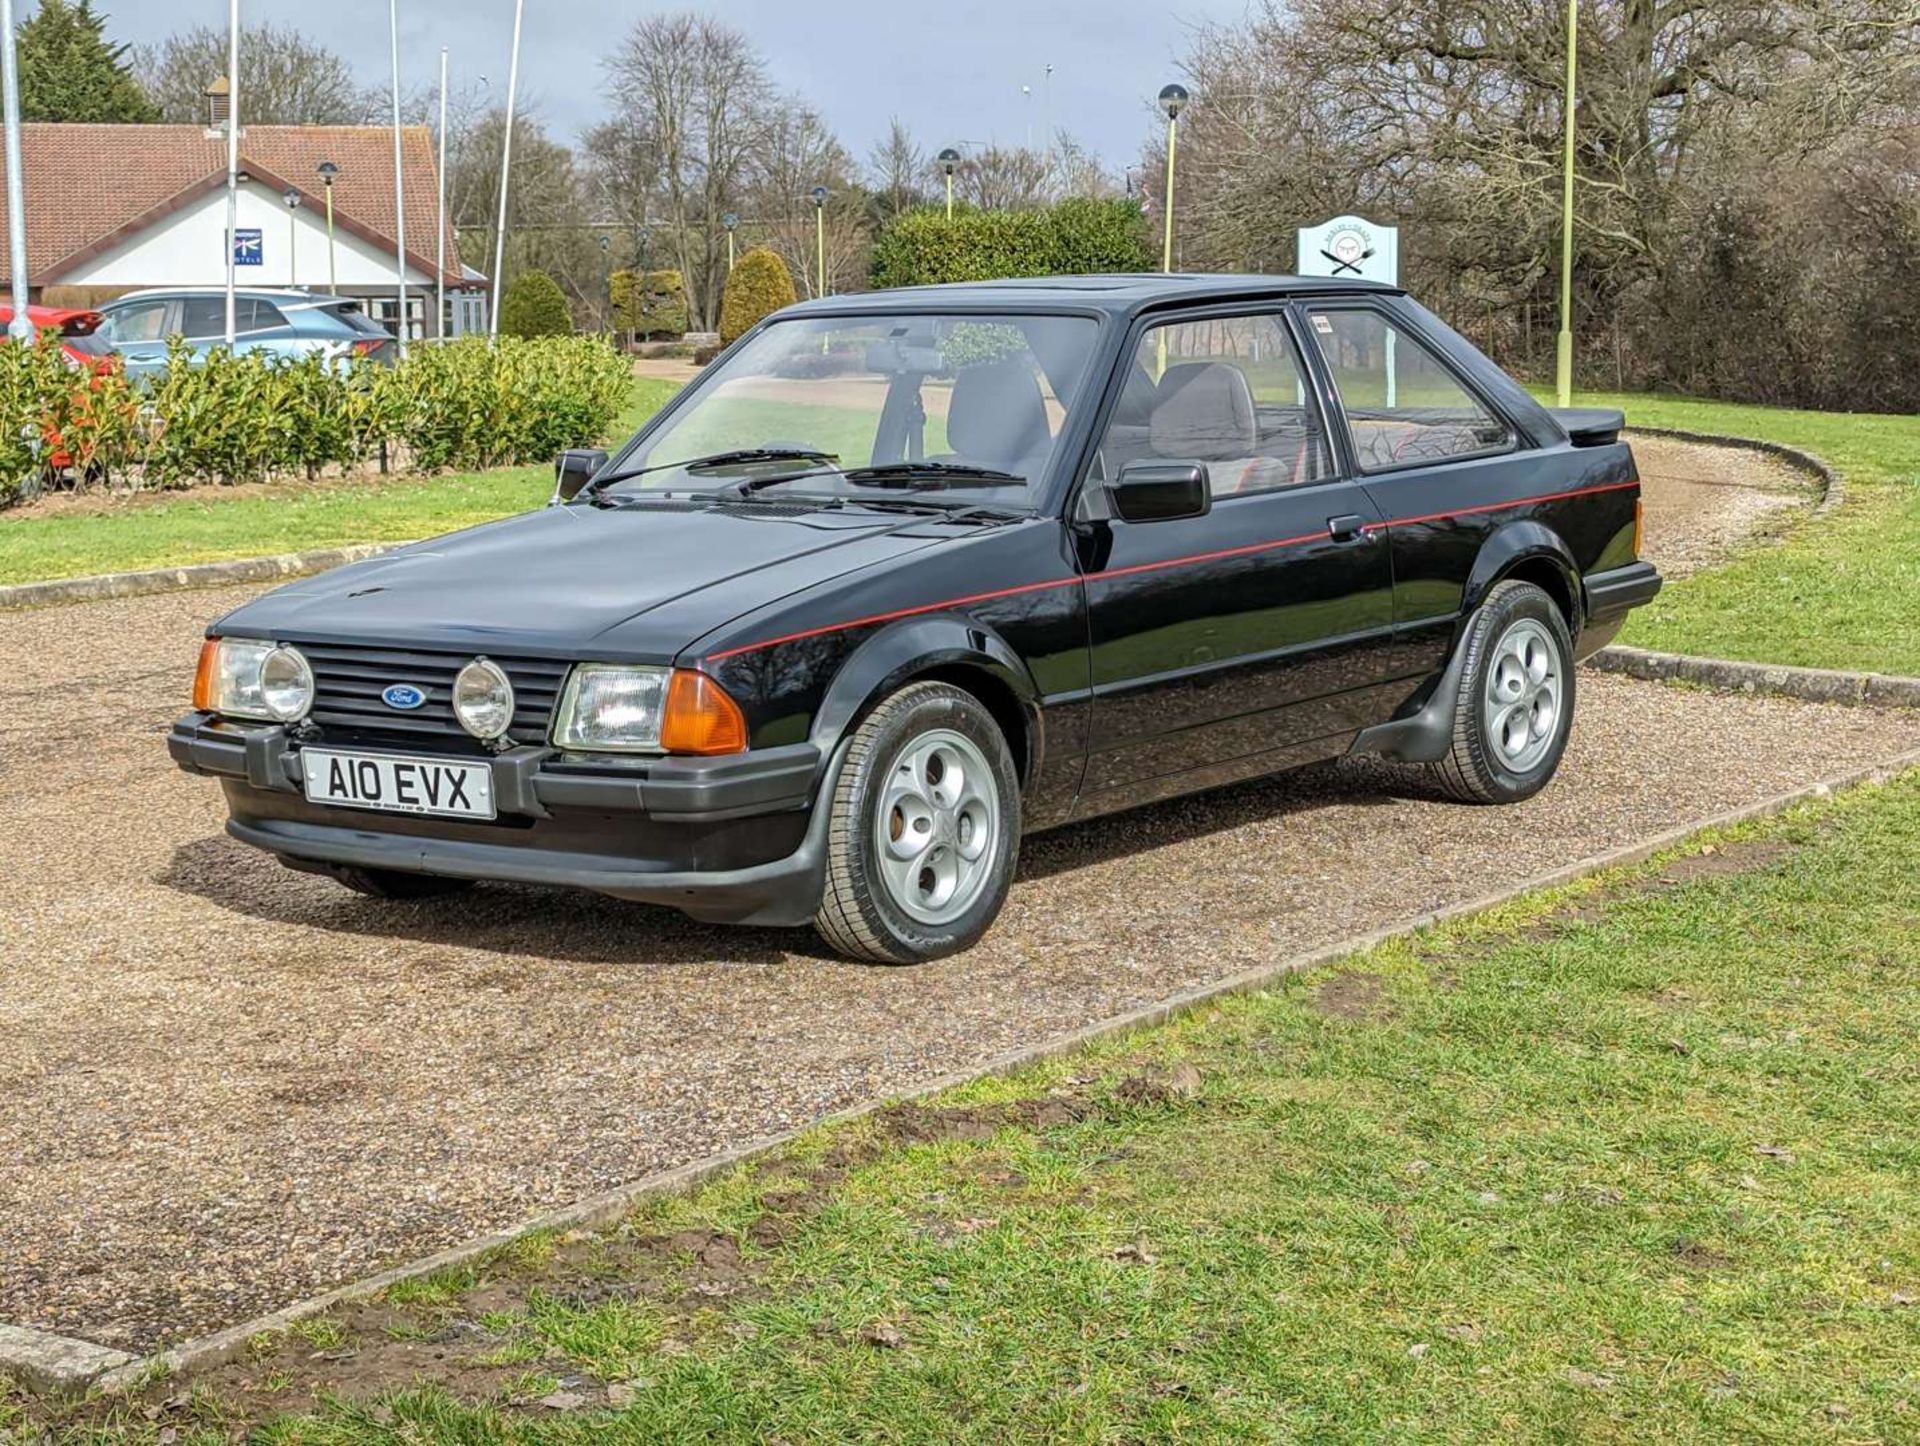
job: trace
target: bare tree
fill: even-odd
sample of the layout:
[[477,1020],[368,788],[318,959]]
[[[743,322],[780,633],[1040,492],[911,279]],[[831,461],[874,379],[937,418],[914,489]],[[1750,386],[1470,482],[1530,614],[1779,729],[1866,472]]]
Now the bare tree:
[[1048,161],[1040,153],[1029,149],[987,146],[964,161],[955,177],[956,196],[981,209],[1029,209],[1046,203],[1050,194]]
[[[290,27],[270,23],[242,28],[240,51],[243,122],[255,124],[367,124],[380,117],[383,91],[360,86],[345,58]],[[204,123],[207,116],[206,87],[227,74],[228,38],[225,29],[201,26],[175,33],[156,46],[141,49],[135,67],[147,93],[168,123]]]
[[1056,133],[1053,146],[1047,158],[1050,166],[1048,187],[1051,198],[1058,200],[1072,197],[1109,198],[1120,194],[1121,187],[1116,177],[1108,171],[1099,156],[1069,132],[1063,129]]
[[925,203],[929,196],[920,184],[927,174],[928,162],[925,152],[913,139],[909,129],[897,116],[890,120],[888,135],[873,147],[869,155],[868,181],[883,219]]
[[[748,204],[767,241],[786,262],[804,296],[847,289],[864,273],[868,239],[866,216],[868,193],[856,183],[854,161],[816,112],[795,99],[786,98],[768,114]],[[811,193],[816,186],[825,186],[829,194],[824,213],[827,276],[818,275],[815,204]]]
[[686,287],[690,315],[698,329],[711,329],[716,321],[725,256],[719,215],[735,207],[743,193],[757,143],[763,138],[774,92],[760,57],[742,32],[690,11],[640,19],[605,64],[617,107],[650,137],[658,163],[662,217]]

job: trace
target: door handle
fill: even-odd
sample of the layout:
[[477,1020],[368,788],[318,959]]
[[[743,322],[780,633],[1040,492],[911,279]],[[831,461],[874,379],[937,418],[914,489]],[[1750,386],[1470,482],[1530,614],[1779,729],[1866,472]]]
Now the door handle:
[[1337,541],[1349,540],[1361,535],[1365,529],[1365,519],[1359,515],[1347,514],[1329,518],[1327,524],[1330,536]]

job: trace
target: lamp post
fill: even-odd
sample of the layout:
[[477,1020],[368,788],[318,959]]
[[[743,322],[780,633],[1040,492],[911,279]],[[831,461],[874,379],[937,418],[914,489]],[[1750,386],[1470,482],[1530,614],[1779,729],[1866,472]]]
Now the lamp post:
[[736,213],[730,211],[722,214],[721,221],[726,233],[727,259],[727,268],[730,275],[735,265],[735,231],[740,220]]
[[[236,258],[239,178],[238,137],[240,110],[239,53],[240,0],[229,0],[228,66],[228,104],[226,118],[227,211],[224,303],[225,343],[230,353],[234,349],[236,337]],[[10,175],[18,171],[11,168]]]
[[1177,139],[1177,119],[1189,100],[1189,92],[1176,82],[1162,88],[1158,97],[1159,104],[1168,117],[1166,174],[1164,208],[1163,273],[1172,272],[1173,257],[1175,152]]
[[297,210],[301,203],[300,192],[290,184],[283,192],[282,197],[289,216],[289,289],[298,289],[296,257]]
[[826,270],[824,232],[824,208],[829,194],[824,186],[818,185],[810,192],[816,212],[817,283],[815,294],[823,297],[826,293]]
[[329,289],[330,295],[337,295],[337,279],[334,234],[333,188],[334,178],[338,173],[339,167],[330,160],[323,160],[316,169],[324,184],[328,254]]
[[953,212],[954,194],[954,175],[962,157],[957,149],[948,147],[939,152],[937,159],[945,180],[946,220],[951,221]]
[[12,308],[7,333],[16,342],[32,342],[36,336],[28,311],[28,285],[23,182],[21,156],[21,115],[12,0],[0,0],[0,60],[3,64],[4,118]]
[[1574,187],[1574,141],[1578,0],[1568,0],[1565,92],[1563,106],[1563,202],[1560,288],[1556,367],[1556,389],[1558,406],[1571,406],[1573,350],[1571,307],[1571,274],[1573,261]]
[[607,298],[608,332],[610,336],[615,329],[612,271],[610,257],[611,239],[603,233],[599,238],[599,244],[603,257],[603,269]]

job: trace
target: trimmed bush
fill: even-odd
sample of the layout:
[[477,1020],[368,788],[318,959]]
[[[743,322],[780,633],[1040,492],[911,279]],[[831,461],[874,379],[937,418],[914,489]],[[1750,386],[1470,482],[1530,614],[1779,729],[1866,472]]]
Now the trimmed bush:
[[508,286],[501,302],[500,330],[504,335],[527,338],[570,334],[573,329],[570,309],[564,294],[556,281],[544,271],[530,270],[519,274]]
[[723,344],[729,344],[770,314],[795,302],[797,295],[789,269],[777,253],[766,247],[754,247],[741,256],[725,284],[720,319],[720,335]]
[[681,336],[687,331],[689,322],[688,309],[681,272],[674,269],[655,270],[644,273],[623,269],[613,272],[610,281],[615,329],[645,337],[663,335]]
[[872,280],[879,288],[1027,276],[1147,271],[1153,263],[1143,212],[1136,201],[1075,198],[1044,209],[1024,211],[957,211],[949,221],[941,207],[928,207],[902,213],[884,226],[873,247]]
[[469,338],[413,349],[406,362],[389,368],[358,359],[330,362],[313,355],[295,361],[256,352],[233,355],[218,347],[199,355],[176,339],[166,369],[144,394],[132,389],[118,365],[94,377],[68,367],[51,337],[32,347],[0,347],[0,507],[70,479],[76,489],[113,481],[116,471],[133,485],[154,488],[255,481],[371,462],[391,443],[415,469],[468,468],[546,461],[561,449],[601,439],[625,403],[632,384],[628,362],[599,337]]

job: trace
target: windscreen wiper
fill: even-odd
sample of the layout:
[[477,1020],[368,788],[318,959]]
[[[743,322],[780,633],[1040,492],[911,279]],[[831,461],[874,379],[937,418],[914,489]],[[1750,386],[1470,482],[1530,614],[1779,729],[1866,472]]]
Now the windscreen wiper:
[[802,461],[837,463],[838,455],[810,448],[756,447],[735,449],[669,463],[661,463],[620,471],[595,479],[589,490],[596,490],[605,485],[665,470],[705,471],[732,465],[746,465],[763,462]]
[[1026,486],[1028,479],[1002,470],[961,463],[938,461],[890,463],[850,469],[841,474],[845,480],[859,486],[874,487],[921,488],[981,486],[985,487]]

